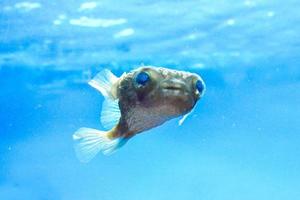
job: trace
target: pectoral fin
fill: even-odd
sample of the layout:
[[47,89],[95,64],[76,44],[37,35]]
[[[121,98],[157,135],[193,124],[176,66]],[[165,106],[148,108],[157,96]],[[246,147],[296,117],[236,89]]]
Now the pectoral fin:
[[118,103],[118,100],[105,99],[102,105],[102,110],[101,115],[100,117],[102,126],[108,130],[113,128],[118,123],[121,116],[121,114]]
[[181,126],[187,118],[191,115],[194,110],[193,108],[189,113],[186,114],[178,121],[178,125]]

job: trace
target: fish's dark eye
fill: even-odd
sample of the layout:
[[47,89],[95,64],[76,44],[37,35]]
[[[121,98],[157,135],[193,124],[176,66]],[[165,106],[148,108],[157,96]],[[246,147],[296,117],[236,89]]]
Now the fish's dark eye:
[[205,87],[203,82],[201,80],[197,80],[196,85],[196,87],[200,94],[202,93]]
[[148,81],[149,83],[150,77],[146,72],[140,72],[136,77],[135,79],[136,83],[137,83],[144,86]]

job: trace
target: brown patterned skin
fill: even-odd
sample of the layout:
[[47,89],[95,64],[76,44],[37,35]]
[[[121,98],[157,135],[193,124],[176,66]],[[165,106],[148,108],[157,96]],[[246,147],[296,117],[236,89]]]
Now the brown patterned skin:
[[[119,100],[119,106],[121,113],[121,118],[115,128],[111,131],[110,138],[115,138],[120,137],[129,138],[139,133],[152,128],[158,126],[171,119],[185,114],[192,110],[197,101],[201,96],[195,85],[197,80],[202,80],[198,75],[186,72],[173,70],[164,68],[142,67],[122,76],[117,83],[117,96]],[[140,72],[146,72],[150,77],[150,81],[144,86],[136,83],[135,78]]]

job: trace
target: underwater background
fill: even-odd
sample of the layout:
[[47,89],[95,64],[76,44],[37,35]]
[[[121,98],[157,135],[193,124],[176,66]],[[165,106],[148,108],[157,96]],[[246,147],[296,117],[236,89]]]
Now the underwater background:
[[[300,16],[300,4],[298,0],[273,1],[269,0],[171,1],[130,0],[124,1],[109,0],[89,1],[78,0],[56,1],[32,1],[0,0],[0,200],[160,200],[198,199],[213,200],[292,200],[300,198]],[[99,121],[103,96],[86,83],[101,69],[108,68],[118,76],[141,65],[153,65],[194,72],[202,76],[207,86],[205,94],[190,117],[179,127],[178,118],[135,137],[117,152],[110,156],[99,155],[88,164],[79,163],[74,153],[72,135],[79,127],[85,126],[104,130]]]

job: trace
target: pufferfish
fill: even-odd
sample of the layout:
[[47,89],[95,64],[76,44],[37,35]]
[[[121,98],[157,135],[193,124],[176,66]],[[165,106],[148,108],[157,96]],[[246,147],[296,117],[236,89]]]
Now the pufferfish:
[[106,155],[110,154],[125,144],[129,139],[138,134],[145,131],[158,126],[171,119],[176,117],[183,116],[179,123],[181,125],[184,120],[192,110],[199,99],[203,96],[205,89],[205,84],[201,77],[197,74],[169,69],[160,67],[147,66],[143,66],[128,73],[124,73],[121,77],[117,77],[110,71],[105,69],[97,74],[88,84],[100,91],[105,98],[102,108],[101,117],[101,124],[109,131],[102,131],[90,128],[83,127],[79,129],[74,133],[73,138],[75,142],[75,151],[78,158],[81,162],[89,162],[99,151]]

